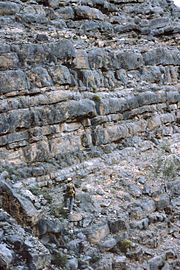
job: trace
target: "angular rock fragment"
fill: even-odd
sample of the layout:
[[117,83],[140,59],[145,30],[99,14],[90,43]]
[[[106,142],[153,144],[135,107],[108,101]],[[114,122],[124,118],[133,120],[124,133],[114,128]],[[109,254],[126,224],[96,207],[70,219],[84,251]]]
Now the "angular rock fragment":
[[26,23],[38,23],[43,24],[48,22],[45,11],[42,7],[42,6],[35,5],[33,6],[29,6],[23,7],[17,17],[18,17],[19,20],[21,20]]
[[93,8],[91,8],[87,6],[79,6],[74,9],[75,11],[75,17],[79,19],[91,19],[104,20],[105,16],[100,10]]
[[9,1],[0,1],[0,16],[11,15],[13,15],[19,12],[20,8],[20,5],[17,4]]
[[98,225],[94,225],[92,228],[88,229],[87,235],[88,239],[91,243],[96,244],[98,243],[108,235],[110,231],[109,232],[109,228],[107,224],[96,224]]
[[10,269],[9,268],[13,260],[13,251],[8,248],[7,247],[5,244],[0,244],[0,266],[2,270]]
[[150,259],[148,263],[149,263],[149,266],[150,270],[157,270],[162,267],[163,267],[164,263],[164,258],[161,256],[157,256],[153,257],[152,259]]
[[[50,266],[51,256],[49,251],[40,241],[25,230],[19,225],[16,222],[11,216],[2,210],[0,212],[1,222],[1,226],[4,231],[5,237],[4,235],[3,242],[5,243],[0,244],[0,269],[4,270],[8,269],[28,269],[30,268],[40,270],[45,269]],[[3,218],[3,223],[2,221]],[[19,264],[19,268],[18,267]]]
[[118,256],[118,255],[114,257],[113,262],[113,269],[116,270],[120,269],[125,270],[127,269],[127,260],[126,256]]
[[41,213],[38,211],[36,209],[29,199],[28,199],[20,194],[15,190],[7,183],[5,181],[1,180],[0,184],[0,188],[2,196],[2,205],[5,210],[10,214],[21,224],[25,226],[29,225],[34,226],[38,221],[40,217]]
[[37,239],[33,237],[29,237],[28,239],[27,237],[24,243],[23,248],[26,253],[26,260],[37,269],[42,269],[49,265],[50,265],[51,260],[51,256],[47,248],[41,244],[41,242],[37,240]]
[[[0,93],[3,94],[9,93],[15,91],[22,91],[22,90],[26,93],[29,88],[29,84],[27,78],[25,74],[22,70],[15,70],[9,71],[11,70],[4,72],[0,72],[0,78],[1,84]],[[4,61],[3,64],[5,64]]]
[[0,69],[9,69],[14,68],[18,66],[19,62],[17,55],[14,53],[8,53],[4,54],[1,54],[0,57]]
[[106,251],[106,252],[110,250],[114,247],[116,246],[117,242],[115,238],[111,237],[110,237],[106,239],[101,241],[99,244],[99,247],[101,251]]
[[118,233],[120,231],[127,230],[128,228],[128,222],[127,217],[123,216],[121,217],[119,217],[115,219],[110,219],[108,223],[110,230],[110,232],[114,234],[114,233]]

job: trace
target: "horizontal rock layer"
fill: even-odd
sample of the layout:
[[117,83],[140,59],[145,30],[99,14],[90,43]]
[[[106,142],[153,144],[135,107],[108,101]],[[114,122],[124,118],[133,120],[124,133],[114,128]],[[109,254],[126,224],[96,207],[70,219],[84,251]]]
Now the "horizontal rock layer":
[[[26,1],[0,1],[1,14],[0,79],[0,157],[2,166],[14,166],[27,167],[29,171],[40,162],[52,162],[55,170],[56,165],[61,168],[79,163],[101,154],[108,147],[112,150],[119,147],[123,139],[139,134],[144,135],[153,132],[165,125],[179,122],[179,104],[180,99],[179,86],[179,76],[180,54],[177,41],[179,30],[178,15],[177,8],[168,2],[156,3],[156,9],[147,1],[82,1],[80,6],[77,1],[49,1],[43,2],[39,0],[37,4]],[[50,167],[41,174],[52,172]],[[26,175],[30,177],[34,176],[32,172],[28,174],[26,169]]]

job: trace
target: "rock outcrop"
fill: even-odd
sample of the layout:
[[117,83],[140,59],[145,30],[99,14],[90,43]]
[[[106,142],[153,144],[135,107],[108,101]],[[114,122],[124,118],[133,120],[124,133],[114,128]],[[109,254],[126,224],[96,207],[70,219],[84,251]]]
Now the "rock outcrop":
[[[180,9],[170,0],[41,0],[0,1],[0,182],[0,204],[3,209],[0,213],[0,269],[18,270],[23,269],[55,270],[62,269],[108,270],[123,269],[171,270],[180,268],[179,251],[179,174],[180,72],[180,52],[179,48],[180,26]],[[73,177],[77,191],[73,213],[69,216],[63,207],[63,197],[62,184],[67,177]]]
[[1,233],[0,256],[0,263],[1,269],[48,269],[48,265],[50,267],[51,257],[49,250],[43,246],[41,242],[39,241],[29,233],[23,229],[20,225],[18,225],[14,219],[10,217],[7,213],[1,210],[0,215]]
[[19,224],[21,224],[24,226],[31,226],[31,227],[35,226],[38,222],[40,218],[41,213],[36,209],[31,201],[20,193],[20,191],[13,189],[9,184],[2,180],[1,179],[0,185],[1,199],[3,208],[15,218]]
[[[153,132],[165,125],[178,122],[179,118],[178,108],[180,99],[179,90],[179,73],[180,55],[178,47],[179,24],[178,9],[169,1],[133,1],[37,1],[32,2],[24,1],[4,1],[0,3],[1,15],[1,45],[0,68],[1,92],[0,110],[1,114],[0,131],[0,141],[2,166],[17,167],[16,170],[24,179],[23,170],[26,178],[44,176],[47,180],[42,185],[49,180],[54,181],[51,172],[63,167],[77,164],[103,153],[107,147],[117,149],[122,140],[137,134]],[[44,164],[44,169],[38,167],[38,163]]]

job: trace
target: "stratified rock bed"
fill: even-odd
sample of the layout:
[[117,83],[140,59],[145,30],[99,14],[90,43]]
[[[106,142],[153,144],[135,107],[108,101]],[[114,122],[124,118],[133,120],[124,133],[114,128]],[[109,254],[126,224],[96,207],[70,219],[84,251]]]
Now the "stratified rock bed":
[[[119,269],[158,270],[180,269],[179,222],[180,192],[180,137],[179,133],[180,75],[180,52],[179,48],[180,28],[180,9],[169,0],[87,0],[35,0],[0,1],[0,200],[2,209],[0,213],[0,269],[19,270],[56,270],[60,269],[111,270]],[[74,177],[77,192],[73,213],[69,215],[63,207],[63,184],[66,177]]]

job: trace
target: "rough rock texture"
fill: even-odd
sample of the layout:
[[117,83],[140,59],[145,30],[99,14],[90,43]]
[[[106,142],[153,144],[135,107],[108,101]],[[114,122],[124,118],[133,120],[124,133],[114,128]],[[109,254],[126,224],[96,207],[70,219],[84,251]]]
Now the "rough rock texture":
[[37,210],[29,199],[15,191],[12,187],[2,180],[0,183],[1,198],[2,202],[3,208],[11,214],[17,221],[18,222],[23,225],[26,226],[26,225],[33,226],[37,224],[39,219],[40,219],[40,212]]
[[49,269],[45,267],[50,265],[51,257],[50,253],[47,248],[40,243],[42,242],[39,241],[29,233],[24,230],[21,226],[17,224],[15,220],[12,218],[5,212],[1,210],[0,213],[1,235],[0,254],[0,263],[1,269]]
[[[34,247],[37,240],[34,236],[33,244],[28,240],[23,240],[26,255],[32,247],[30,255],[32,261],[26,261],[4,237],[4,222],[0,235],[0,267],[4,269],[49,269],[100,269],[180,269],[178,254],[179,206],[179,176],[180,68],[180,52],[179,48],[180,26],[180,11],[171,0],[46,0],[0,1],[0,140],[1,206],[22,226],[34,228],[32,233],[38,236],[45,251],[38,253]],[[62,207],[62,185],[67,176],[75,177],[77,192],[74,214],[69,217]],[[8,215],[7,226],[12,222]],[[19,262],[15,261],[17,255]]]
[[[139,134],[156,130],[164,125],[179,121],[178,108],[180,99],[179,90],[179,73],[180,55],[178,46],[179,28],[179,17],[178,9],[169,1],[164,0],[151,3],[147,1],[91,1],[36,1],[32,2],[24,1],[6,1],[0,2],[1,12],[1,45],[0,68],[1,93],[0,108],[1,115],[0,124],[0,150],[1,162],[3,166],[17,166],[23,179],[22,170],[27,177],[46,175],[46,179],[55,180],[51,175],[51,171],[56,171],[56,168],[77,164],[96,155],[113,144],[116,149],[123,139]],[[38,169],[38,175],[35,168],[39,162],[44,164],[44,170]],[[48,182],[44,179],[43,183]]]

